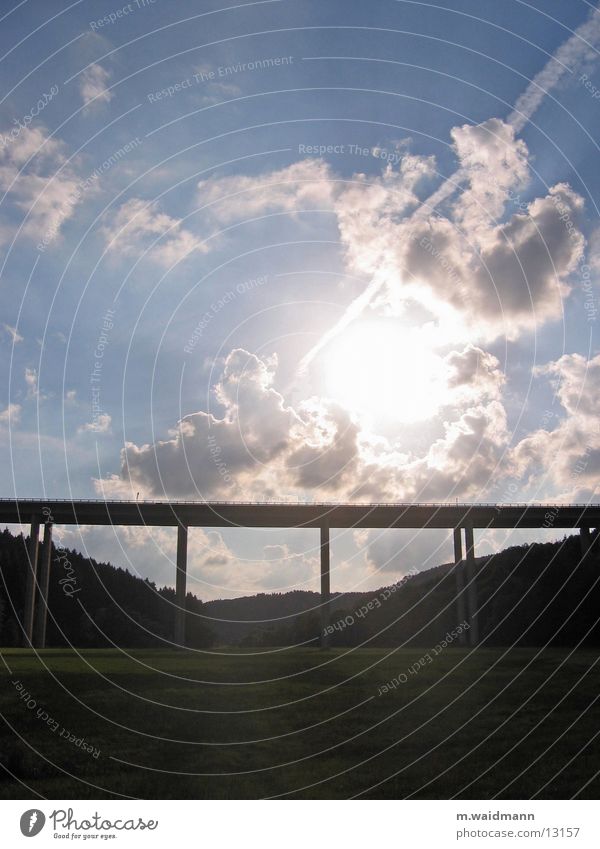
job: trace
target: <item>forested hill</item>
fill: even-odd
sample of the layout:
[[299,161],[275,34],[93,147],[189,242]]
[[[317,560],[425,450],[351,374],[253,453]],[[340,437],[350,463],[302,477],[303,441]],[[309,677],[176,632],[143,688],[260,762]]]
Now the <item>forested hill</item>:
[[[105,647],[114,644],[125,647],[168,647],[173,634],[175,592],[170,588],[158,588],[153,582],[139,578],[126,570],[88,558],[76,551],[62,548],[58,550],[53,546],[49,593],[49,613],[47,623],[47,646]],[[26,548],[27,538],[11,535],[6,529],[0,536],[0,644],[6,646],[20,645],[20,630],[15,612],[20,619],[22,615],[28,565]],[[186,624],[186,639],[189,646],[206,647],[213,643],[215,637],[203,618],[190,615]],[[203,605],[194,595],[187,594],[187,609],[194,613],[201,613]]]
[[[597,543],[583,560],[577,536],[559,542],[512,547],[492,556],[477,559],[476,566],[481,639],[489,645],[553,645],[600,644],[600,562]],[[47,642],[49,646],[99,647],[114,644],[125,647],[168,647],[174,630],[174,591],[142,579],[121,568],[87,558],[76,551],[53,551],[50,587],[50,611]],[[370,593],[333,594],[330,643],[339,646],[432,646],[459,624],[456,613],[454,572],[448,564],[421,573],[402,582]],[[314,592],[294,591],[203,603],[189,592],[187,598],[186,643],[199,648],[221,645],[250,647],[317,644],[319,636],[319,594]],[[19,630],[16,617],[22,614],[27,564],[24,538],[0,531],[0,645],[19,645]]]

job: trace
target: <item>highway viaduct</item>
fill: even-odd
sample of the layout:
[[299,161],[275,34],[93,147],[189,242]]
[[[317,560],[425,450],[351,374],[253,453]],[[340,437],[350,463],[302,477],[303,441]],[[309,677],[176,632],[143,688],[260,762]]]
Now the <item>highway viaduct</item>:
[[[329,622],[330,588],[330,529],[385,529],[400,528],[453,530],[456,585],[457,621],[469,620],[469,640],[473,646],[479,642],[475,566],[474,529],[523,528],[579,529],[583,554],[591,547],[591,528],[600,528],[600,505],[532,504],[467,504],[397,503],[375,504],[343,503],[257,503],[189,501],[129,501],[38,499],[0,499],[0,523],[29,524],[28,566],[23,622],[24,646],[45,647],[53,525],[157,526],[177,528],[175,644],[184,646],[188,531],[190,527],[213,528],[310,528],[320,530],[320,602],[322,634]],[[40,557],[40,529],[43,525],[44,531]]]

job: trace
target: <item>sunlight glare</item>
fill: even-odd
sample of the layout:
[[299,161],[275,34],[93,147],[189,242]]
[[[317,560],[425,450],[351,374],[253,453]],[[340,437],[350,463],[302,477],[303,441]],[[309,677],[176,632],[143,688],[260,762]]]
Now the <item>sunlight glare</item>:
[[431,418],[438,410],[446,393],[444,360],[434,352],[422,333],[402,327],[398,321],[391,320],[357,321],[336,338],[324,353],[325,387],[328,395],[366,421],[392,420],[401,423],[411,423]]

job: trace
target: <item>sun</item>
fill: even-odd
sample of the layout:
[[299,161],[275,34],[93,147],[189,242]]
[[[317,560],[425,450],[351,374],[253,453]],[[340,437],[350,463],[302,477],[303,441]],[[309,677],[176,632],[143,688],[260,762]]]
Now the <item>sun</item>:
[[422,331],[408,329],[393,318],[354,322],[324,350],[323,366],[326,394],[367,421],[395,421],[399,423],[414,423],[431,418],[439,409],[447,392],[443,359],[433,351],[431,341]]

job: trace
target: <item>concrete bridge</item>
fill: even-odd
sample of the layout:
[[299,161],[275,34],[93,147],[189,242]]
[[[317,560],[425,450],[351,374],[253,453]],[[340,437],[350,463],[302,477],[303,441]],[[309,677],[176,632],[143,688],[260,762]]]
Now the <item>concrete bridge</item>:
[[[579,529],[583,555],[589,548],[592,540],[591,529],[600,527],[600,505],[530,504],[464,504],[400,503],[368,504],[346,503],[258,503],[186,501],[121,501],[41,499],[0,499],[0,523],[30,524],[29,560],[23,627],[25,646],[45,647],[47,608],[53,525],[177,526],[175,643],[184,646],[188,527],[215,528],[229,527],[260,528],[311,528],[320,530],[321,622],[322,634],[329,622],[330,590],[330,529],[364,528],[373,529],[408,528],[417,529],[440,528],[453,530],[456,585],[457,621],[469,620],[471,626],[468,632],[470,643],[475,646],[479,640],[475,570],[474,529],[521,528]],[[40,529],[42,525],[44,532],[40,559]]]

